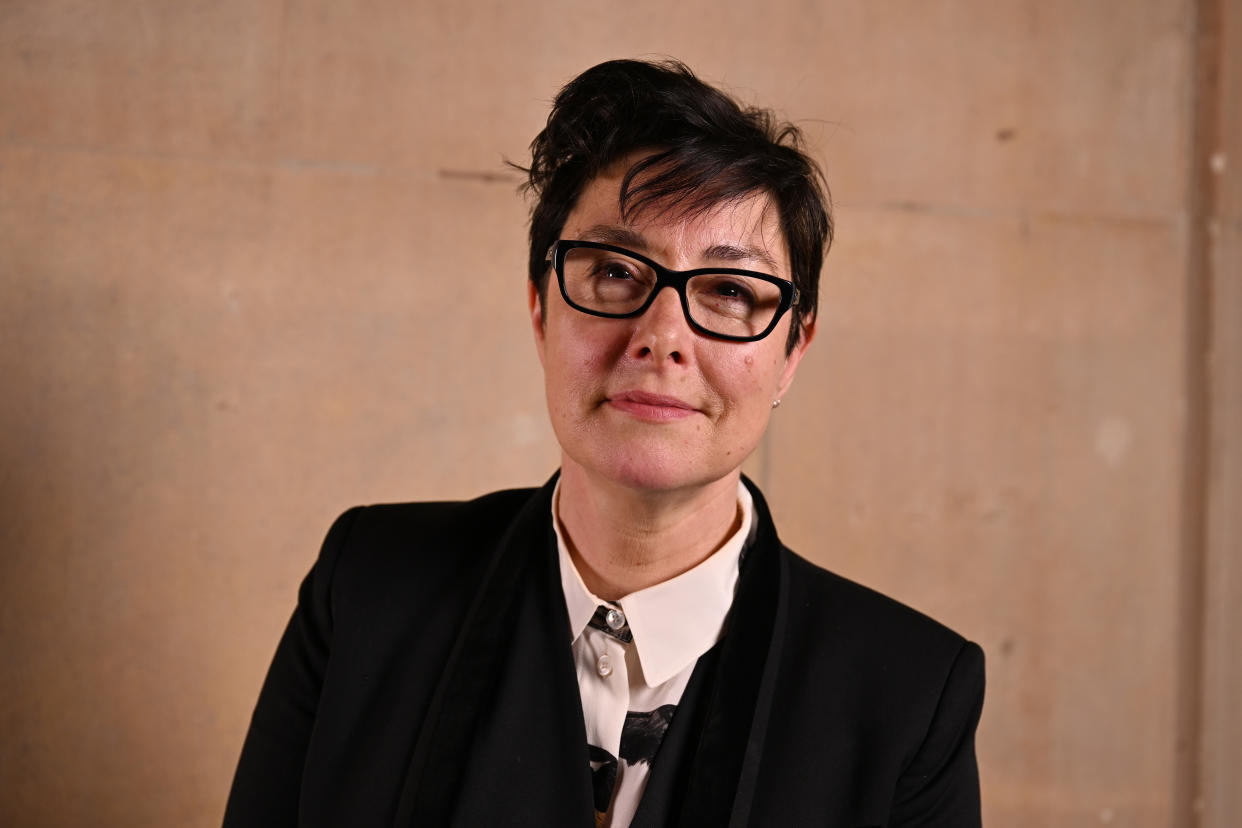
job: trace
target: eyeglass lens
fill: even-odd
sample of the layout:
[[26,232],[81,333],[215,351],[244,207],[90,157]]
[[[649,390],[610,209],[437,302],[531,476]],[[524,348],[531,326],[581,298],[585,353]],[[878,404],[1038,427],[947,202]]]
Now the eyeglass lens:
[[[705,273],[691,277],[686,284],[686,304],[691,319],[705,330],[727,336],[755,336],[765,331],[780,308],[782,297],[777,284],[751,276],[725,273]],[[572,303],[596,312],[621,315],[635,311],[644,304],[656,284],[657,274],[649,265],[636,259],[611,251],[588,248],[571,248],[565,252],[563,274],[565,290]]]

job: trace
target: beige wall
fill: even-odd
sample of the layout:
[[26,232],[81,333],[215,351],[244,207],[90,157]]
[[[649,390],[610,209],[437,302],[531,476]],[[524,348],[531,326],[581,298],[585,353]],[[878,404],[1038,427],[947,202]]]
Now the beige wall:
[[979,736],[987,824],[1173,826],[1242,824],[1242,657],[1239,653],[1242,376],[1242,13],[1232,0],[848,0],[745,2],[570,3],[220,0],[214,2],[8,0],[0,5],[0,825],[207,826],[218,822],[252,703],[300,579],[333,515],[355,502],[454,497],[543,481],[557,463],[524,306],[524,206],[501,159],[521,160],[557,86],[599,59],[646,54],[676,54],[709,78],[804,123],[838,202],[839,240],[827,263],[819,339],[750,469],[769,493],[786,542],[815,560],[934,614],[982,643],[989,656],[989,695]]

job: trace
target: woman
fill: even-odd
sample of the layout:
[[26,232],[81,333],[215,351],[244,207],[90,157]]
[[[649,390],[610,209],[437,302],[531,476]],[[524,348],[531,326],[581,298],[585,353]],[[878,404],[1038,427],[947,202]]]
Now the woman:
[[740,475],[814,336],[818,275],[832,230],[817,167],[798,147],[798,134],[699,81],[681,64],[614,61],[588,70],[560,91],[545,129],[532,144],[529,308],[553,426],[562,450],[561,471],[540,489],[498,492],[467,503],[409,504],[352,509],[336,521],[307,580],[260,697],[230,797],[225,825],[759,825],[979,825],[979,800],[973,737],[982,702],[983,672],[980,648],[922,615],[807,563],[780,544],[762,495]]

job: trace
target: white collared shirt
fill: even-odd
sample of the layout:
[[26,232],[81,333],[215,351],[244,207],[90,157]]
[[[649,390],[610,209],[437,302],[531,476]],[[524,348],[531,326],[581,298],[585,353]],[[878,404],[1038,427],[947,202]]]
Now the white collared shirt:
[[[559,555],[561,580],[569,618],[573,653],[588,741],[598,759],[600,750],[608,752],[608,759],[592,762],[593,773],[610,759],[616,762],[616,782],[603,826],[626,828],[636,811],[650,771],[650,758],[678,704],[698,659],[719,640],[733,599],[739,573],[740,556],[753,522],[753,498],[739,480],[738,505],[742,526],[711,556],[682,574],[609,603],[588,591],[569,553],[558,519],[559,480],[551,502]],[[600,619],[594,627],[590,624],[598,611]]]

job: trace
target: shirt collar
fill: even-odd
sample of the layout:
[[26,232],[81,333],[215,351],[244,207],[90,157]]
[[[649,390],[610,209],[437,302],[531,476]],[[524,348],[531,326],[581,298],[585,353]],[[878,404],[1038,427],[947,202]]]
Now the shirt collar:
[[626,616],[646,686],[655,687],[672,678],[695,661],[719,640],[733,599],[738,578],[740,556],[753,524],[753,499],[746,487],[738,481],[738,505],[742,516],[740,528],[714,553],[695,567],[673,578],[630,594],[614,603],[598,598],[585,585],[569,554],[558,519],[559,480],[552,496],[552,519],[557,541],[562,587],[568,612],[572,642],[582,635],[599,605],[620,607]]

